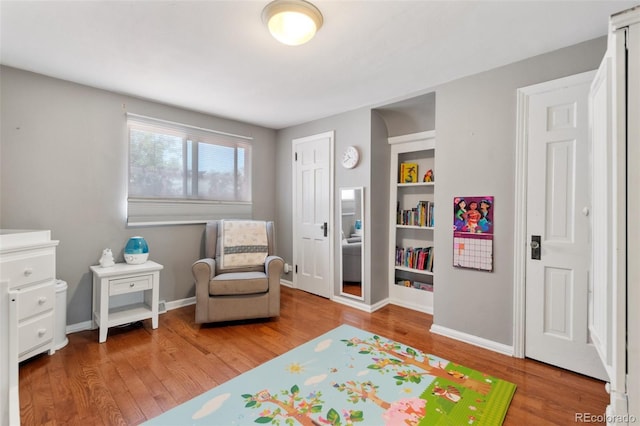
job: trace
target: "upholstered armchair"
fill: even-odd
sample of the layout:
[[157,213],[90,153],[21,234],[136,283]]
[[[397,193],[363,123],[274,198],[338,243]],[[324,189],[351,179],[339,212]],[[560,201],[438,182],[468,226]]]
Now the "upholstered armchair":
[[192,266],[196,292],[196,323],[204,323],[259,318],[266,318],[278,316],[280,311],[280,280],[284,265],[282,257],[274,255],[275,241],[273,222],[236,220],[209,221],[205,228],[205,258],[196,261]]
[[342,241],[342,252],[343,260],[342,265],[343,281],[348,282],[361,282],[362,280],[361,273],[362,275],[362,262],[361,264],[362,246],[361,237],[351,237],[353,238],[346,239]]

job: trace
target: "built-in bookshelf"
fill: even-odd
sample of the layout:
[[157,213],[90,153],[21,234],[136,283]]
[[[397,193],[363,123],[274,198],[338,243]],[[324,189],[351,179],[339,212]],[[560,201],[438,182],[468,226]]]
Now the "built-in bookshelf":
[[433,313],[433,296],[435,255],[434,232],[435,227],[434,214],[435,207],[434,195],[437,178],[437,172],[435,166],[435,130],[388,138],[391,150],[390,185],[389,268],[389,299],[393,303],[424,312]]

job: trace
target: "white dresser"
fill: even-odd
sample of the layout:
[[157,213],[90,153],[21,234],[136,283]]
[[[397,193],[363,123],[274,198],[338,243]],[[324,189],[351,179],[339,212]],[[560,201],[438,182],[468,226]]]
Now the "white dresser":
[[0,424],[19,425],[18,378],[18,363],[33,356],[46,351],[50,354],[55,353],[54,340],[55,310],[55,260],[57,241],[51,239],[50,230],[0,230],[0,312]]

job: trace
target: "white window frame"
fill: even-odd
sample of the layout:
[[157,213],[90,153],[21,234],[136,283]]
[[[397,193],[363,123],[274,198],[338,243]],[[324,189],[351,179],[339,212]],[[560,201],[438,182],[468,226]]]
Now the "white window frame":
[[[252,201],[228,201],[206,200],[195,198],[158,198],[136,197],[127,196],[127,226],[134,226],[189,224],[195,224],[204,223],[210,220],[229,218],[252,219]],[[127,192],[129,183],[129,164],[130,130],[131,126],[136,127],[167,129],[192,136],[194,140],[220,139],[221,136],[230,140],[240,142],[248,147],[249,153],[249,160],[246,166],[251,171],[251,145],[252,137],[232,134],[135,114],[127,113]]]

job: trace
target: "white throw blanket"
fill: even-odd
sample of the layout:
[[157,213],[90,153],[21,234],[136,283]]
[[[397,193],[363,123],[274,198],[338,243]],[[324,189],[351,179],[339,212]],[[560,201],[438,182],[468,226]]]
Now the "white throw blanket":
[[266,222],[262,221],[236,220],[221,220],[221,268],[231,268],[263,265],[268,254],[268,243],[266,229]]

